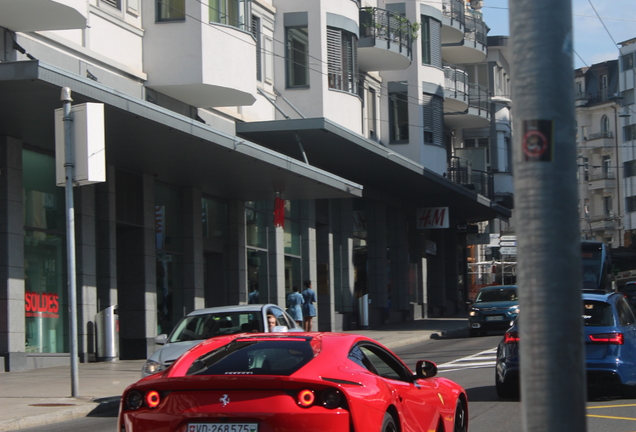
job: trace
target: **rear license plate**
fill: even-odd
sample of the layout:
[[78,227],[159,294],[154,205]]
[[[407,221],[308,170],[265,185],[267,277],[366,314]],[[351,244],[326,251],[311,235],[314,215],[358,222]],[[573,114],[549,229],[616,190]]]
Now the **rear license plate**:
[[188,432],[258,432],[258,423],[197,423],[195,424],[188,424]]
[[504,317],[500,315],[496,315],[498,316],[486,316],[485,319],[487,321],[500,321],[504,320]]

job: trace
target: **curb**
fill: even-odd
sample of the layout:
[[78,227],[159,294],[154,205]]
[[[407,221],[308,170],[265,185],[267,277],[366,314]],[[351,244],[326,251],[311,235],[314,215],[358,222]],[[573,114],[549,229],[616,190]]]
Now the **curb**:
[[100,404],[94,403],[92,404],[87,404],[39,415],[19,418],[4,421],[0,421],[0,431],[10,431],[46,425],[75,419],[87,416],[91,412]]

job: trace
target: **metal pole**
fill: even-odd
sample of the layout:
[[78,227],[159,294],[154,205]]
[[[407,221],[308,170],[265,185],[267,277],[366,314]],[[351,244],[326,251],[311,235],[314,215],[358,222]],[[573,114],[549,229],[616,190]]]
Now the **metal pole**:
[[614,105],[611,106],[614,112],[614,117],[615,123],[614,134],[615,148],[614,165],[616,166],[615,175],[616,179],[617,197],[617,214],[614,220],[616,224],[616,230],[618,234],[618,247],[620,248],[622,245],[622,238],[623,234],[620,227],[621,225],[621,198],[620,189],[619,162],[623,159],[619,157],[618,136],[619,132],[618,127],[618,123],[617,116],[618,118],[617,107]]
[[514,115],[515,208],[518,243],[518,282],[520,298],[520,350],[522,425],[524,432],[586,431],[586,378],[585,374],[581,293],[582,273],[580,236],[577,207],[576,153],[573,73],[572,20],[571,0],[510,0],[509,7]]
[[66,181],[65,189],[66,195],[67,245],[68,280],[69,341],[70,349],[71,383],[71,396],[76,398],[79,394],[78,363],[77,318],[76,309],[77,305],[76,294],[76,282],[75,237],[73,187],[74,169],[74,150],[72,132],[71,101],[72,102],[70,87],[63,87],[61,94],[61,100],[63,103],[63,113],[65,148],[65,164],[64,162]]

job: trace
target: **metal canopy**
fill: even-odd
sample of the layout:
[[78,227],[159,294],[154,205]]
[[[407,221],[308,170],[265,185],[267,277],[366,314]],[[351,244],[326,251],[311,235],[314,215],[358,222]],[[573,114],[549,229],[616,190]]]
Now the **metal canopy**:
[[392,151],[379,143],[369,140],[324,118],[312,118],[261,122],[237,123],[237,135],[261,143],[270,149],[304,161],[299,139],[309,164],[347,178],[363,185],[365,197],[372,193],[388,194],[402,199],[416,207],[449,207],[450,217],[455,223],[484,221],[499,218],[509,218],[511,213],[508,209],[492,202],[488,199],[457,184]]
[[104,103],[107,164],[123,169],[155,175],[157,180],[179,186],[200,188],[205,193],[222,198],[247,201],[272,199],[278,191],[283,199],[311,199],[357,197],[363,195],[360,185],[243,139],[219,131],[207,125],[140,99],[123,94],[114,89],[37,61],[0,62],[0,134],[22,140],[24,145],[55,152],[54,110],[61,107],[60,97],[61,87],[70,87],[74,104],[93,102]]

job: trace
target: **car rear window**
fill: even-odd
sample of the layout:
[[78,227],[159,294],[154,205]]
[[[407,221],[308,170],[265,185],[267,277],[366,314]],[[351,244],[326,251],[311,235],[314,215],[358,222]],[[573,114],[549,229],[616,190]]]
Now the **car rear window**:
[[259,313],[255,312],[250,313],[246,312],[230,312],[226,313],[204,314],[189,316],[180,322],[170,337],[169,342],[177,342],[195,340],[202,340],[217,336],[256,331],[260,332],[263,331],[262,320]]
[[477,297],[475,301],[476,303],[483,302],[517,301],[517,290],[513,288],[503,288],[501,289],[494,289],[483,290],[479,292]]
[[315,357],[315,351],[310,342],[312,338],[293,338],[277,339],[265,337],[261,338],[240,338],[222,347],[208,353],[195,360],[185,375],[291,375]]
[[615,321],[612,306],[608,303],[600,301],[583,300],[583,317],[585,326],[615,326]]

